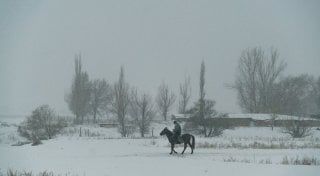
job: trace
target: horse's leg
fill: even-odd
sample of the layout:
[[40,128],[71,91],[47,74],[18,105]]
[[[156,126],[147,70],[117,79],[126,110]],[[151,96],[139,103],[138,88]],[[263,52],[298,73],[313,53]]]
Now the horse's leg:
[[174,148],[174,143],[173,146],[173,151],[176,155],[177,153]]
[[170,155],[173,153],[174,149],[174,144],[171,144],[171,150]]
[[181,154],[185,154],[184,153],[187,147],[187,143],[184,143],[184,149]]
[[193,149],[191,144],[189,140],[188,145],[190,146],[191,150],[191,154],[193,154]]

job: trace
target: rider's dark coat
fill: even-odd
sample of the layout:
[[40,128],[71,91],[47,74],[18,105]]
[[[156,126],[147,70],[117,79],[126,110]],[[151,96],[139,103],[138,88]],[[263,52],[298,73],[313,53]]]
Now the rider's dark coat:
[[180,124],[176,122],[174,126],[173,133],[178,136],[182,135],[181,134],[181,128]]

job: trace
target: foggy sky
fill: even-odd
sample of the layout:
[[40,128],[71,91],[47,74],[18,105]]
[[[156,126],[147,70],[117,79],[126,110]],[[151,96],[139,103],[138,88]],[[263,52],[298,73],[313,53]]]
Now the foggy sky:
[[185,76],[190,76],[192,85],[192,100],[198,99],[200,64],[203,59],[206,65],[206,88],[207,98],[213,99],[217,102],[216,109],[221,112],[240,112],[234,91],[226,88],[225,84],[234,82],[237,62],[242,50],[251,47],[260,46],[266,49],[272,47],[277,48],[280,54],[280,58],[285,60],[288,65],[284,75],[308,73],[316,76],[320,76],[320,20],[319,1],[315,0],[301,1],[297,0],[271,1],[248,0],[240,1],[198,1],[178,0],[98,1],[66,1],[62,0],[48,1],[33,0],[29,1],[17,1],[5,0],[0,2],[0,114],[29,114],[33,109],[42,104],[48,104],[56,109],[60,114],[71,114],[64,100],[65,94],[69,91],[74,72],[74,55],[80,52],[82,56],[83,69],[88,72],[90,79],[105,78],[112,84],[118,77],[121,65],[124,66],[126,79],[131,85],[150,93],[154,98],[161,81],[165,81],[178,95],[178,86],[183,80]]

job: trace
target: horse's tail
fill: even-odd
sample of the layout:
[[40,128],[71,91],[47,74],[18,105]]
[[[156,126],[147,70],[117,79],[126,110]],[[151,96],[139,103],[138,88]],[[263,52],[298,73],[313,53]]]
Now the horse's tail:
[[192,140],[192,148],[194,151],[195,147],[195,138],[192,134],[191,136]]

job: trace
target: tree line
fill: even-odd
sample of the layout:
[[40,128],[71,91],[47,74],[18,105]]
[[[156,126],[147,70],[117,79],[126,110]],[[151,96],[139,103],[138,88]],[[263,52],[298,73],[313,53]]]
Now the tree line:
[[[97,122],[97,116],[102,116],[105,114],[110,113],[114,114],[118,121],[119,125],[119,132],[125,137],[132,133],[132,123],[128,122],[131,120],[138,129],[142,137],[149,131],[149,126],[157,111],[163,116],[164,120],[167,120],[168,113],[171,110],[176,99],[175,95],[163,81],[159,88],[158,94],[154,102],[152,98],[149,94],[140,91],[136,88],[132,87],[126,82],[123,67],[121,67],[118,81],[112,84],[108,83],[105,79],[100,79],[90,80],[87,72],[82,70],[81,55],[75,55],[75,72],[70,91],[65,97],[67,103],[71,112],[75,115],[75,122],[79,124],[83,123],[85,117],[92,116],[93,122]],[[186,99],[184,102],[186,107]]]
[[[310,75],[306,74],[295,76],[282,76],[285,70],[287,65],[283,60],[279,59],[279,52],[275,49],[265,50],[260,47],[256,47],[243,50],[238,61],[238,65],[236,73],[235,81],[230,87],[237,92],[237,96],[238,104],[244,112],[251,113],[262,113],[307,116],[320,113],[320,77],[317,79]],[[81,55],[75,55],[75,73],[70,92],[66,97],[66,101],[71,111],[75,115],[76,123],[83,123],[84,117],[91,116],[95,123],[97,116],[102,116],[106,113],[113,113],[119,122],[119,130],[122,136],[128,136],[131,132],[132,123],[129,123],[130,119],[134,122],[135,126],[139,129],[141,136],[148,132],[151,121],[158,112],[163,118],[163,120],[167,120],[169,113],[172,109],[177,97],[164,81],[158,88],[158,92],[154,100],[149,94],[142,92],[126,83],[123,66],[121,67],[118,81],[112,84],[103,79],[90,80],[87,72],[82,70]],[[222,127],[213,124],[220,124],[216,121],[209,124],[206,119],[213,117],[222,117],[224,114],[218,114],[214,107],[216,102],[212,99],[205,99],[205,64],[202,60],[200,71],[199,86],[200,90],[198,100],[188,108],[191,96],[191,85],[190,77],[186,77],[179,85],[178,109],[179,113],[190,116],[193,126],[202,134],[209,136],[221,133]]]
[[[103,79],[90,80],[87,72],[82,69],[81,55],[75,55],[75,72],[70,91],[65,97],[67,103],[71,112],[75,115],[75,123],[80,124],[84,123],[84,117],[92,117],[93,122],[97,122],[97,116],[102,116],[108,113],[112,113],[117,119],[119,126],[119,131],[123,137],[127,136],[132,133],[133,124],[138,129],[142,137],[149,131],[150,123],[157,113],[161,115],[166,122],[168,120],[168,116],[177,98],[175,94],[164,81],[158,86],[158,92],[154,100],[149,94],[140,91],[136,88],[131,86],[126,82],[123,67],[121,67],[118,81],[112,84]],[[211,116],[213,112],[217,112],[213,108],[215,101],[205,99],[204,85],[205,81],[204,76],[205,70],[205,65],[202,61],[200,78],[201,96],[198,103],[195,103],[194,108],[188,109],[191,96],[191,90],[190,77],[186,77],[182,83],[180,83],[179,88],[178,111],[182,114],[187,114],[194,113],[200,114],[200,118],[204,119],[206,115],[207,117]],[[206,132],[206,127],[203,120],[201,124]],[[209,114],[203,111],[210,112]]]
[[301,116],[310,116],[320,114],[320,76],[317,78],[311,75],[305,74],[294,76],[290,75],[285,77],[283,74],[287,65],[283,60],[279,59],[279,52],[275,49],[271,49],[266,52],[260,47],[256,47],[254,48],[249,48],[243,51],[238,63],[237,74],[235,82],[232,86],[237,93],[238,97],[238,104],[244,112],[253,113],[262,113],[279,114]]
[[[238,104],[241,108],[243,112],[252,113],[266,113],[272,115],[273,120],[277,119],[277,114],[301,116],[312,116],[320,118],[320,77],[316,78],[312,75],[304,74],[293,76],[292,75],[284,76],[284,72],[287,65],[283,60],[279,59],[279,52],[275,49],[265,50],[260,47],[255,47],[243,50],[238,61],[238,65],[236,73],[235,82],[228,86],[237,92],[237,96]],[[158,88],[158,92],[155,98],[148,94],[137,89],[126,82],[124,68],[121,66],[118,80],[112,84],[104,79],[98,79],[90,80],[87,72],[82,69],[81,54],[75,54],[75,62],[74,75],[69,93],[64,96],[70,110],[75,116],[75,123],[80,124],[84,123],[85,118],[90,117],[94,123],[97,123],[97,117],[112,113],[116,118],[119,124],[118,129],[121,135],[125,137],[132,134],[137,128],[142,138],[149,132],[150,125],[157,113],[166,121],[177,99],[177,96],[164,81]],[[191,96],[191,84],[190,77],[185,77],[183,81],[179,85],[178,111],[186,117],[188,114],[189,120],[184,126],[185,131],[191,131],[207,137],[221,135],[225,129],[230,128],[230,125],[223,120],[225,115],[217,112],[214,107],[216,103],[213,99],[206,98],[205,80],[205,64],[203,60],[200,67],[199,88],[199,95],[198,99],[193,105],[189,105]],[[19,126],[18,133],[31,140],[36,145],[41,139],[50,139],[68,124],[62,119],[47,105],[42,105],[35,109],[29,117]],[[302,137],[307,134],[310,130],[295,120],[292,125],[288,125],[284,132],[293,135],[293,137]]]

